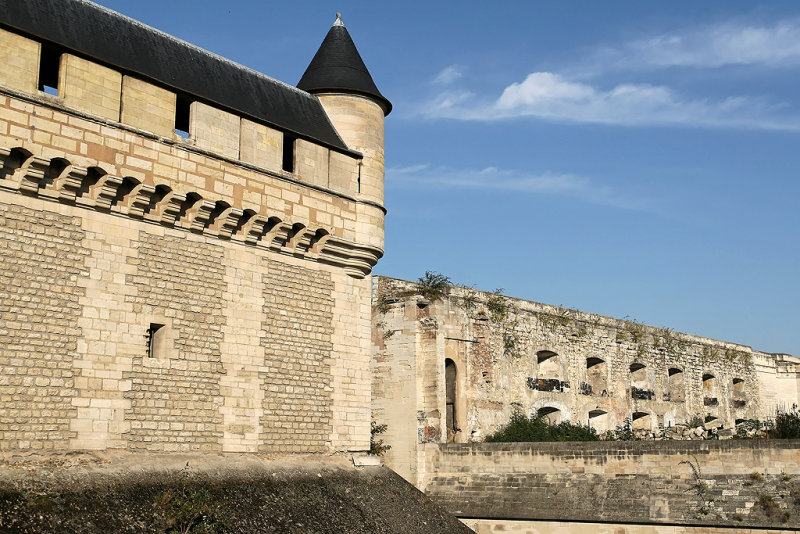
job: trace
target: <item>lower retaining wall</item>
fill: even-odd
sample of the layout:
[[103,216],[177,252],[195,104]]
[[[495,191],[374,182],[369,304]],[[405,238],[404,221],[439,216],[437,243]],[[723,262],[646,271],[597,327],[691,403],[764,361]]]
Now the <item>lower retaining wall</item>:
[[430,444],[425,446],[426,470],[421,479],[421,489],[451,512],[467,520],[491,520],[480,526],[482,533],[500,520],[576,522],[641,525],[682,525],[739,528],[800,528],[800,440],[747,440],[740,441],[589,442],[584,443]]
[[766,530],[758,528],[667,525],[645,525],[565,522],[545,521],[464,520],[463,522],[478,534],[493,534],[497,533],[508,534],[789,534],[797,530],[772,529]]

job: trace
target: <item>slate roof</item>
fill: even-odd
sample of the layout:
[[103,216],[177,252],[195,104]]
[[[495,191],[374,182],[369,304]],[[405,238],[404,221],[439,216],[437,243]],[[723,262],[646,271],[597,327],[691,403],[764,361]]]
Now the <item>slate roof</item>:
[[338,12],[336,19],[310,64],[296,87],[312,93],[330,91],[352,92],[372,97],[377,100],[384,109],[386,116],[391,112],[392,104],[380,93],[362,59]]
[[49,42],[55,43],[70,51],[123,71],[157,82],[178,92],[188,94],[262,123],[266,123],[337,150],[354,155],[361,155],[350,150],[332,125],[319,100],[315,96],[174,37],[130,18],[86,0],[0,0],[0,24]]

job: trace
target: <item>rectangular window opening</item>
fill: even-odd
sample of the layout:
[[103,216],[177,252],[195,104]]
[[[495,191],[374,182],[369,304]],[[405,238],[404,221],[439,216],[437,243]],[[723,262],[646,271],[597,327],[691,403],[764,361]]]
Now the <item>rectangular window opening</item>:
[[190,114],[191,100],[184,96],[178,95],[176,99],[175,120],[174,133],[185,139],[189,139],[190,119]]
[[150,326],[147,331],[147,354],[149,358],[156,358],[163,349],[164,325],[165,324],[150,323]]
[[297,138],[287,133],[284,133],[283,142],[283,146],[282,169],[287,172],[294,173],[294,167],[295,145]]
[[41,53],[39,66],[38,87],[39,90],[57,97],[58,93],[59,73],[62,50],[56,46],[48,43],[42,43],[41,48]]
[[360,160],[358,163],[357,189],[357,193],[361,193],[361,175],[362,163]]

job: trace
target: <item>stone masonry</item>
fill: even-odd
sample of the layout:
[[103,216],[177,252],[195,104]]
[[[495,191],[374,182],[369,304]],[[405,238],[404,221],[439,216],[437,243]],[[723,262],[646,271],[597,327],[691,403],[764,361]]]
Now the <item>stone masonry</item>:
[[[46,25],[14,29],[14,24],[27,24],[17,13],[49,4],[40,0],[0,16],[0,272],[0,450],[108,450],[290,453],[367,451],[370,437],[370,271],[383,253],[383,120],[390,107],[385,99],[347,92],[320,97],[275,81],[149,29],[86,1],[69,0],[83,15],[71,24],[90,24],[95,17],[232,73],[249,88],[263,84],[277,98],[302,104],[297,109],[279,108],[274,122],[259,109],[241,112],[190,91],[204,88],[113,66],[120,56],[93,57],[85,53],[80,31],[62,33],[58,43],[48,41]],[[292,115],[316,114],[313,124],[301,124]],[[57,83],[45,93],[42,76]]]
[[545,414],[552,422],[569,421],[591,426],[600,433],[626,425],[650,439],[698,424],[730,435],[737,424],[749,419],[767,419],[798,402],[800,359],[788,355],[763,353],[744,346],[621,320],[454,286],[446,297],[431,301],[422,297],[416,283],[377,276],[373,301],[373,417],[390,428],[384,438],[393,448],[387,455],[387,464],[414,483],[418,482],[418,469],[425,463],[424,443],[476,442],[505,425],[514,411]]

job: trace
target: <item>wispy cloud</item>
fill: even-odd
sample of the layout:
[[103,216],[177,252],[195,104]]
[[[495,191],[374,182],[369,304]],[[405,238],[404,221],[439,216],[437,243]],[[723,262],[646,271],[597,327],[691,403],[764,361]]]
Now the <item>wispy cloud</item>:
[[461,69],[454,65],[452,65],[445,68],[438,73],[432,80],[434,84],[445,85],[450,84],[459,79],[463,77],[463,73]]
[[459,169],[443,166],[436,167],[425,164],[387,169],[387,183],[403,187],[419,187],[483,191],[508,192],[532,195],[557,195],[575,198],[585,202],[632,210],[651,210],[649,203],[643,199],[621,194],[609,186],[595,184],[590,178],[575,175],[546,172],[538,174],[522,171],[506,170],[495,167],[488,167],[481,169]]
[[494,120],[521,117],[533,117],[547,120],[629,126],[666,126],[715,127],[800,131],[800,118],[786,113],[786,104],[772,103],[763,98],[743,97],[728,97],[720,100],[685,98],[666,86],[642,84],[621,84],[608,89],[603,89],[581,82],[569,80],[558,74],[549,72],[535,72],[528,75],[523,81],[509,85],[495,99],[483,100],[468,91],[451,91],[441,93],[424,108],[425,116],[471,120]]
[[618,64],[630,67],[644,66],[720,67],[730,65],[763,65],[773,67],[800,65],[800,20],[783,20],[770,25],[758,25],[730,22],[682,31],[666,33],[655,37],[633,41],[621,47],[604,49],[601,53]]

